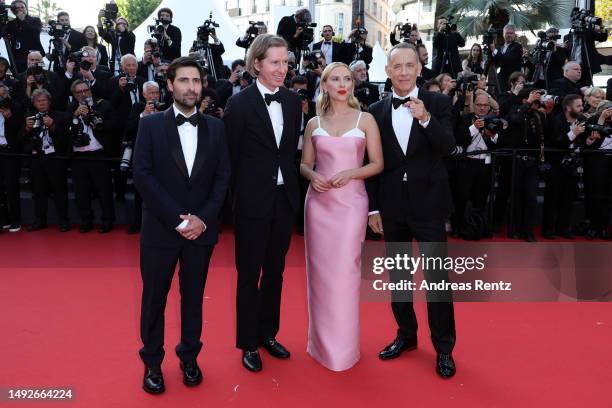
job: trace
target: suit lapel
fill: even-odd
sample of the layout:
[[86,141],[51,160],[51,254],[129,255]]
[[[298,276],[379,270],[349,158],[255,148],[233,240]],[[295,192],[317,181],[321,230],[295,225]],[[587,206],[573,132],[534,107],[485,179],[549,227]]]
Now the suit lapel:
[[174,116],[174,111],[172,106],[164,112],[164,121],[171,155],[183,175],[187,178],[189,178],[188,170],[182,149],[178,130]]
[[281,95],[281,103],[283,118],[283,131],[281,137],[279,145],[279,149],[286,141],[290,139],[290,134],[287,133],[293,128],[289,126],[289,124],[294,116],[292,111],[290,113],[290,108],[291,104],[287,103],[286,95],[281,87],[278,92],[284,92]]
[[198,112],[199,119],[198,126],[198,132],[197,149],[195,158],[190,179],[190,182],[195,179],[199,172],[202,168],[205,161],[205,155],[207,154],[209,145],[208,141],[210,140],[209,135],[209,131],[207,122],[203,114]]
[[388,137],[392,139],[388,141],[395,151],[399,156],[403,157],[404,155],[403,151],[400,145],[394,130],[392,120],[392,113],[393,109],[392,102],[392,96],[388,96],[384,101],[383,112],[383,120],[384,134],[389,135]]
[[259,91],[256,84],[252,84],[250,88],[250,96],[254,110],[261,118],[264,126],[268,134],[264,136],[265,140],[274,148],[277,149],[276,140],[275,138],[270,116],[268,112],[266,104]]
[[[418,124],[418,120],[413,118],[410,134],[409,140],[406,152],[406,157],[412,154],[415,148],[418,143],[417,139],[421,137],[421,132]],[[420,88],[418,92],[418,97],[424,104],[427,108],[428,102],[425,100],[427,97]]]

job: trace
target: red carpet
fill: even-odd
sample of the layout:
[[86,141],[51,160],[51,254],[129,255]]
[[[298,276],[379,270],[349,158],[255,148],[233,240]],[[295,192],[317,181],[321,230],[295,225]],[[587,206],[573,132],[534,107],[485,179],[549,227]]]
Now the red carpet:
[[281,331],[278,337],[292,352],[290,361],[279,361],[262,352],[264,371],[255,375],[242,368],[239,351],[234,348],[235,277],[232,232],[224,232],[216,249],[206,289],[204,347],[199,359],[205,377],[202,385],[192,390],[183,386],[174,347],[179,337],[178,282],[172,288],[166,315],[166,358],[163,366],[167,391],[162,396],[150,396],[141,390],[142,367],[137,351],[140,346],[138,327],[141,280],[138,267],[138,239],[119,230],[109,235],[69,233],[62,235],[53,229],[36,233],[0,234],[0,329],[0,387],[35,388],[75,388],[75,400],[70,403],[40,403],[0,402],[0,407],[188,407],[398,407],[435,407],[439,406],[478,407],[610,407],[609,387],[612,382],[612,304],[606,303],[456,304],[457,344],[454,355],[459,370],[452,380],[439,380],[434,371],[435,354],[429,340],[424,304],[416,305],[421,324],[419,349],[394,361],[382,362],[377,359],[378,350],[394,338],[394,322],[388,304],[362,303],[361,361],[348,372],[333,373],[315,363],[306,353],[307,311],[302,237],[294,236],[285,274]]

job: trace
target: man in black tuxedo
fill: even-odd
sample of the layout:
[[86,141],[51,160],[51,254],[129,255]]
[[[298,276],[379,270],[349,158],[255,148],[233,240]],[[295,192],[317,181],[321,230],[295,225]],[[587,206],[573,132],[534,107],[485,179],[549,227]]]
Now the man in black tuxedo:
[[237,347],[243,350],[242,364],[250,371],[261,371],[262,365],[257,348],[262,345],[273,357],[288,358],[290,354],[275,338],[279,330],[282,278],[295,215],[300,205],[299,200],[300,194],[297,168],[295,162],[302,119],[301,101],[297,93],[282,87],[288,68],[288,53],[286,41],[278,36],[265,34],[257,37],[251,45],[247,59],[247,68],[257,78],[257,82],[230,98],[227,104],[224,117],[232,160],[236,250],[236,265],[238,273],[237,294]]
[[78,65],[72,61],[66,61],[66,70],[64,74],[66,79],[67,86],[69,89],[73,82],[79,79],[87,82],[90,87],[93,94],[94,98],[110,99],[111,93],[109,83],[113,75],[106,69],[97,66],[97,62],[95,50],[92,47],[86,46],[82,48],[83,53],[82,62],[89,63],[89,69],[85,69],[84,64]]
[[183,57],[175,60],[168,69],[168,87],[174,94],[174,105],[164,112],[145,116],[141,119],[136,144],[133,171],[135,184],[144,201],[141,240],[141,271],[143,283],[141,318],[141,338],[144,346],[140,349],[140,356],[145,366],[143,388],[147,393],[158,394],[165,390],[161,366],[164,355],[164,311],[176,265],[180,259],[179,279],[181,296],[181,341],[176,347],[185,386],[196,386],[202,381],[202,374],[196,360],[201,348],[202,314],[203,296],[210,258],[218,238],[218,217],[230,179],[230,165],[224,127],[221,121],[199,114],[196,108],[202,89],[203,70],[193,58]]
[[159,45],[159,49],[162,55],[163,60],[170,62],[177,58],[181,55],[182,32],[177,26],[172,25],[173,13],[169,8],[161,8],[158,12],[158,18],[161,22],[165,30],[160,35],[158,39]]
[[508,91],[508,79],[513,72],[521,71],[523,58],[523,48],[521,44],[516,41],[516,27],[511,24],[507,24],[503,29],[503,33],[505,44],[498,50],[495,46],[495,41],[490,46],[493,54],[492,61],[499,70],[497,75],[498,79],[499,87],[498,93],[502,93]]
[[[65,27],[64,35],[61,39],[62,47],[59,58],[61,58],[64,63],[66,62],[70,53],[80,50],[87,45],[87,41],[84,35],[80,32],[73,30],[70,26],[70,18],[68,13],[64,11],[58,13],[57,23]],[[54,71],[60,73],[62,70],[58,64],[54,64]]]
[[343,62],[349,65],[351,61],[347,59],[347,53],[350,53],[350,47],[347,43],[341,42],[341,43],[332,41],[332,39],[335,34],[332,25],[323,25],[321,34],[324,40],[312,44],[312,51],[320,51],[325,57],[327,64],[334,62]]
[[[451,193],[443,158],[451,153],[455,147],[451,119],[451,100],[447,96],[422,90],[415,85],[421,69],[416,49],[408,43],[400,43],[393,47],[388,55],[386,71],[393,84],[393,97],[388,97],[371,106],[369,112],[374,116],[381,131],[385,168],[381,174],[368,180],[366,185],[370,204],[369,226],[377,233],[383,234],[386,242],[410,242],[415,238],[424,256],[446,256],[446,239],[445,222],[453,208]],[[455,343],[455,329],[452,293],[438,290],[436,302],[428,302],[428,317],[432,340],[437,353],[436,372],[443,377],[452,377],[455,372],[455,365],[451,354]],[[379,354],[380,359],[398,358],[403,351],[417,347],[417,324],[410,293],[393,292],[392,309],[399,328],[396,339]],[[447,271],[430,269],[424,271],[427,282],[448,280]],[[390,280],[411,279],[405,273],[391,271]]]
[[11,10],[15,15],[15,19],[8,22],[6,26],[6,33],[10,40],[10,46],[15,62],[17,73],[21,73],[25,71],[28,65],[26,63],[28,54],[34,50],[39,51],[44,57],[45,53],[40,40],[40,34],[42,27],[42,21],[37,17],[29,16],[26,2],[22,0],[15,0],[11,6]]

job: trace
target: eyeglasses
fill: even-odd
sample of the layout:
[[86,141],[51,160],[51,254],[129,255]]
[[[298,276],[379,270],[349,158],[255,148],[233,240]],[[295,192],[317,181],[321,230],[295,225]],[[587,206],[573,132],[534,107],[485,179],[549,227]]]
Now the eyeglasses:
[[90,92],[90,89],[84,89],[82,90],[76,90],[73,92],[77,95],[84,95]]

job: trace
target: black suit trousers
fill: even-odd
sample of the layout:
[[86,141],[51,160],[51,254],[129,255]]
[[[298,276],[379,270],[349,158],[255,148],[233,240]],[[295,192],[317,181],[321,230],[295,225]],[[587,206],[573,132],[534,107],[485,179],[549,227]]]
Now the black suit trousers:
[[33,158],[31,162],[31,170],[33,189],[35,216],[36,220],[43,223],[47,223],[48,196],[51,191],[53,194],[56,210],[59,223],[68,223],[68,202],[67,179],[67,164],[65,160],[61,159],[55,159],[51,157],[44,158]]
[[255,350],[262,340],[276,337],[280,326],[280,307],[285,257],[289,248],[295,214],[290,204],[284,187],[279,186],[275,195],[273,211],[269,216],[261,218],[250,218],[238,214],[235,218],[235,255],[238,274],[237,291],[237,332],[236,347],[245,350]]
[[75,197],[81,223],[89,223],[93,222],[93,213],[91,205],[92,193],[95,193],[100,202],[102,213],[101,219],[103,223],[112,223],[114,220],[114,210],[112,192],[112,183],[111,166],[110,162],[102,160],[106,157],[100,150],[93,152],[89,152],[75,153],[75,159],[72,163],[72,174],[74,185]]
[[[419,244],[420,253],[426,256],[446,256],[446,233],[444,220],[423,221],[417,220],[407,215],[396,219],[389,219],[382,215],[385,242],[389,243],[396,242],[411,242],[414,238]],[[441,294],[444,299],[439,298],[435,301],[427,301],[428,319],[433,346],[438,353],[451,353],[454,347],[456,336],[454,316],[454,309],[452,301],[452,293]],[[392,298],[392,308],[394,316],[399,327],[396,335],[404,339],[416,339],[418,326],[410,291],[405,292],[394,292]],[[430,282],[448,281],[448,273],[444,270],[425,270],[425,279]],[[390,278],[392,282],[398,282],[403,279],[411,279],[411,275],[403,271],[399,273],[391,271]],[[402,194],[403,207],[408,209],[408,190],[407,183],[403,183]],[[394,252],[390,245],[387,246],[388,256],[395,256],[388,251]]]
[[195,361],[202,347],[201,341],[203,296],[210,260],[214,246],[201,246],[185,241],[184,246],[173,248],[148,247],[141,244],[140,259],[141,272],[143,283],[140,330],[143,346],[140,350],[140,357],[147,367],[153,367],[161,365],[165,354],[164,349],[164,314],[168,295],[178,261],[180,265],[179,272],[179,282],[181,298],[181,340],[175,350],[178,357],[184,362]]
[[[21,169],[21,161],[19,157],[0,156],[0,222],[2,225],[17,224],[21,224],[20,189],[19,181]],[[7,149],[6,153],[11,153]],[[5,151],[0,149],[0,152]]]

